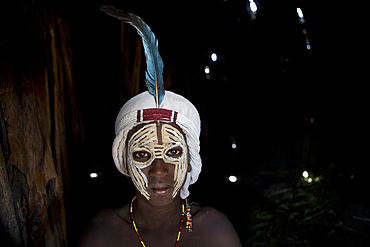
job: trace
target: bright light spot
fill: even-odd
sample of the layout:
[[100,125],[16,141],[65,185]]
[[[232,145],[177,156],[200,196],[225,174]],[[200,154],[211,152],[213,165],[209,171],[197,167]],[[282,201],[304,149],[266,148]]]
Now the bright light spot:
[[308,180],[308,183],[310,183],[312,182],[312,178],[308,178],[307,182]]
[[236,182],[237,181],[237,177],[232,175],[230,176],[229,177],[229,181],[232,182]]
[[210,72],[209,66],[206,66],[205,69],[205,73],[207,74],[211,73]]
[[309,44],[306,46],[308,51],[309,50],[311,49],[311,46]]
[[299,8],[297,8],[297,13],[300,18],[303,18],[304,16],[302,10]]
[[211,55],[211,59],[212,61],[216,61],[217,59],[217,54],[216,53],[212,53]]
[[232,148],[235,149],[236,149],[236,143],[232,143]]
[[90,176],[91,178],[95,178],[99,176],[98,175],[97,173],[91,173]]
[[313,180],[316,182],[318,182],[320,180],[319,177],[317,177]]
[[250,10],[255,14],[257,11],[257,6],[255,2],[253,1],[255,0],[249,0],[250,4],[249,3],[250,7]]
[[304,178],[308,178],[309,176],[308,172],[306,171],[305,170],[302,174],[302,175]]

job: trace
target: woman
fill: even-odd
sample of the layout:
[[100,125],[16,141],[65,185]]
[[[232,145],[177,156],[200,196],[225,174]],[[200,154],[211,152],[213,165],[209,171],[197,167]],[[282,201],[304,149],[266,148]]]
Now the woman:
[[121,109],[117,117],[115,126],[116,136],[113,146],[113,158],[119,171],[131,178],[136,190],[136,195],[130,203],[116,210],[103,210],[90,222],[89,227],[81,241],[80,246],[145,246],[149,247],[158,246],[164,247],[171,246],[241,246],[240,241],[232,225],[225,215],[212,208],[189,205],[187,198],[189,194],[188,185],[195,183],[201,170],[201,161],[199,153],[200,119],[196,108],[185,98],[172,92],[163,90],[163,64],[158,52],[157,41],[150,29],[139,17],[116,9],[110,6],[100,8],[108,14],[129,23],[135,27],[142,38],[147,61],[146,82],[149,90],[130,99]]

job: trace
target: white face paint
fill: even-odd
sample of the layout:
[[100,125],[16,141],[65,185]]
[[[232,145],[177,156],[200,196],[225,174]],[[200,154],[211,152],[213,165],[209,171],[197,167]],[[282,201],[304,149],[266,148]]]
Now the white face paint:
[[[141,170],[150,166],[155,159],[162,159],[165,163],[174,165],[174,180],[175,182],[172,197],[176,196],[185,181],[188,163],[188,152],[185,138],[181,132],[176,128],[169,124],[164,123],[160,126],[158,126],[154,123],[144,126],[134,133],[132,135],[128,142],[127,158],[130,175],[136,188],[149,200],[150,196],[147,190],[148,186],[148,180],[146,176]],[[158,128],[161,128],[161,136],[159,136]],[[162,138],[160,143],[157,138]]]

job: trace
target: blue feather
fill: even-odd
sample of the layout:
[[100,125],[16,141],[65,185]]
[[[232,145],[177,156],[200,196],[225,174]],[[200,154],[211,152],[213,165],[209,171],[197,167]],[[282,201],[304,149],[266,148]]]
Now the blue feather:
[[154,96],[156,103],[157,108],[160,106],[164,96],[164,92],[163,69],[164,65],[161,57],[158,51],[158,41],[148,25],[143,21],[142,21],[140,17],[130,13],[120,10],[108,5],[100,7],[101,10],[107,14],[128,23],[137,29],[138,34],[142,37],[142,41],[146,58],[147,68],[145,76],[145,80],[148,91]]

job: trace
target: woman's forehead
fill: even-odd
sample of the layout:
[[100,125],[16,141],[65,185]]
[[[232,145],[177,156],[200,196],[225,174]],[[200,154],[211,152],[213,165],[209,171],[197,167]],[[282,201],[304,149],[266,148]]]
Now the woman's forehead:
[[172,122],[157,121],[153,121],[148,123],[143,123],[136,126],[128,132],[127,139],[128,140],[130,140],[131,136],[135,133],[141,129],[145,126],[148,125],[153,125],[151,124],[155,123],[160,127],[164,124],[169,125],[176,129],[182,134],[185,139],[186,137],[186,136],[182,129],[176,124]]

